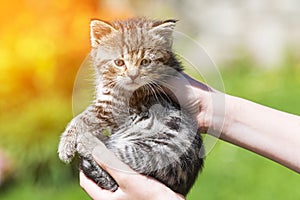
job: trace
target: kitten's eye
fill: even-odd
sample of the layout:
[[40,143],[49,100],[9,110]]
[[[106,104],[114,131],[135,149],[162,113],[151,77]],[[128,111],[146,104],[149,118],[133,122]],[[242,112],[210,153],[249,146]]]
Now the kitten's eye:
[[152,62],[150,61],[152,60],[146,58],[142,59],[140,64],[143,66],[147,66]]
[[114,60],[115,65],[120,67],[125,65],[125,64],[124,60],[120,59],[115,59],[117,60]]

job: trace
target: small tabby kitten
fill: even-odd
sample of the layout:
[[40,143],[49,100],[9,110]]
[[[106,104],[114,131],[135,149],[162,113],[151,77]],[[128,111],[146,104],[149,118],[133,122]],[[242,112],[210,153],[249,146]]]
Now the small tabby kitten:
[[90,36],[92,49],[91,56],[96,75],[96,98],[88,108],[72,120],[61,137],[58,150],[60,159],[65,162],[70,162],[77,151],[81,159],[81,168],[85,174],[101,187],[113,191],[119,188],[117,184],[93,159],[89,150],[80,144],[80,137],[86,133],[90,133],[100,140],[122,161],[139,173],[153,177],[168,186],[174,191],[183,195],[187,194],[203,165],[204,151],[202,147],[202,140],[196,124],[191,115],[170,98],[166,92],[168,77],[177,77],[182,68],[172,52],[172,35],[176,20],[157,21],[140,18],[133,18],[127,20],[108,23],[100,20],[92,20],[90,26]]

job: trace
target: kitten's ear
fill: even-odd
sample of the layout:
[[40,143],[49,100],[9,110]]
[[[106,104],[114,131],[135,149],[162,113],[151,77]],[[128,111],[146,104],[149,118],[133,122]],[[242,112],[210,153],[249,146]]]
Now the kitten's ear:
[[107,22],[96,19],[92,19],[90,23],[90,35],[91,45],[92,47],[96,47],[100,44],[100,40],[104,37],[112,33],[117,31],[112,25]]
[[150,31],[150,32],[160,34],[162,35],[171,36],[175,27],[175,25],[177,21],[178,20],[169,19],[171,20],[166,20],[162,22],[154,24],[153,28]]

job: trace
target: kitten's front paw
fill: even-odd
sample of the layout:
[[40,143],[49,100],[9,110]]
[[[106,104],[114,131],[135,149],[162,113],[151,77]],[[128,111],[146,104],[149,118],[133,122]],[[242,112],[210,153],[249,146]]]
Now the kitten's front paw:
[[77,147],[76,140],[76,135],[70,133],[70,129],[68,132],[66,129],[66,132],[62,134],[60,142],[58,148],[58,152],[60,160],[61,160],[66,163],[70,163],[75,155],[76,151],[76,145]]
[[81,157],[80,160],[80,168],[88,178],[92,180],[100,187],[104,189],[109,190],[113,192],[117,190],[119,186],[118,185],[114,179],[96,163],[91,156],[87,156],[89,157]]

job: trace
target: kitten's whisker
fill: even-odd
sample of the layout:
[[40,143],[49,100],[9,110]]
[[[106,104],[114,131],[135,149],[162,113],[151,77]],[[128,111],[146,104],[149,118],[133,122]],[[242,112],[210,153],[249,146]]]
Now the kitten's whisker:
[[[120,113],[124,113],[124,109],[128,109],[127,110],[128,113],[129,111],[129,105],[127,106],[125,106],[127,108],[124,108],[124,106],[122,106],[117,105],[115,101],[112,101],[112,104],[114,104],[113,109],[114,107],[113,111],[117,113],[113,113],[115,114]],[[116,91],[116,93],[120,93],[118,92],[123,90],[121,85],[118,83],[116,83],[114,87],[112,89]]]
[[164,101],[165,103],[165,100],[162,95],[158,92],[157,91],[155,87],[156,86],[154,82],[152,80],[149,84],[153,90],[153,92],[158,102],[160,102]]
[[175,86],[171,85],[165,81],[156,79],[155,82],[156,82],[163,86],[167,88],[171,88],[169,89],[174,90],[177,88]]
[[147,87],[148,85],[151,90],[151,92],[157,101],[159,102],[159,99],[155,91],[155,90],[151,84],[151,82],[147,84]]
[[159,91],[160,91],[167,97],[168,101],[172,102],[171,101],[171,100],[168,95],[163,88],[164,87],[162,87],[158,84],[154,82],[154,83]]
[[168,77],[173,78],[179,78],[181,77],[171,74],[173,75],[164,73],[160,75],[162,76],[160,77],[166,78],[170,78]]
[[[158,93],[165,102],[167,101],[170,102],[172,101],[169,97],[167,93],[165,91],[160,85],[155,82],[153,82],[153,85],[157,87],[156,88],[161,92],[158,92]],[[163,94],[167,99],[167,100],[162,96]]]
[[[152,81],[148,84],[150,84],[154,91],[156,96],[159,97],[156,95],[158,95],[163,99],[159,92],[156,90],[159,89],[155,87],[155,85],[156,87],[155,82]],[[159,100],[158,98],[157,100]]]
[[147,96],[150,97],[151,95],[151,91],[147,88],[149,88],[148,84],[146,84],[145,87],[144,87],[147,92]]

